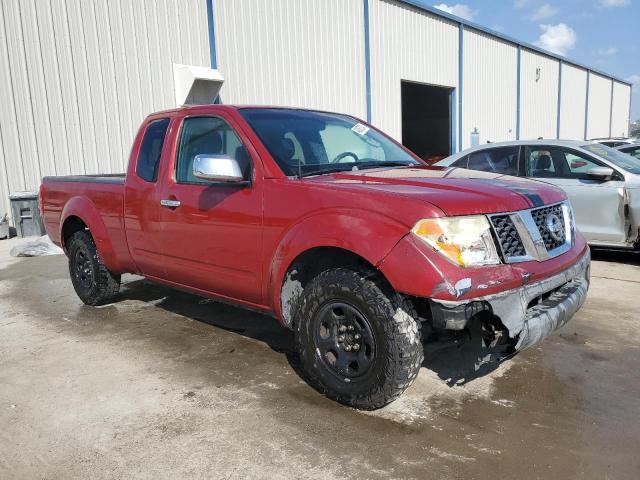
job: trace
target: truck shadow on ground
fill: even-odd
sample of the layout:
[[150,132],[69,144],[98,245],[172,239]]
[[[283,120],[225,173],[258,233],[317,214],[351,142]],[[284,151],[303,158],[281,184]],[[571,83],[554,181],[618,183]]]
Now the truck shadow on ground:
[[[188,293],[141,279],[124,283],[116,301],[135,300],[153,304],[157,308],[185,317],[264,343],[274,351],[285,355],[290,366],[303,380],[307,380],[301,368],[298,356],[295,350],[293,332],[283,326],[273,317]],[[466,341],[461,343],[429,342],[425,344],[425,359],[422,366],[432,371],[449,386],[461,385],[488,374],[499,366],[498,362],[484,363],[480,360],[487,356],[487,351],[482,348],[481,339],[477,332],[471,332]]]
[[637,266],[640,266],[640,251],[615,250],[592,248],[591,251],[592,260],[607,262],[619,263]]

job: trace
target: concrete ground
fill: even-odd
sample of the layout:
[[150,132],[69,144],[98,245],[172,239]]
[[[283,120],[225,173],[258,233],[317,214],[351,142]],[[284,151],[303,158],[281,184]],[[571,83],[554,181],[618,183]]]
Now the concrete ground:
[[551,338],[482,376],[450,386],[464,357],[456,348],[429,353],[417,381],[398,401],[377,412],[362,413],[331,402],[306,385],[297,374],[291,334],[270,318],[155,285],[129,275],[117,303],[100,308],[84,307],[72,291],[64,256],[12,259],[6,253],[15,240],[0,242],[0,478],[439,478],[640,478],[640,318],[640,258],[633,254],[594,252],[590,297],[573,322]]

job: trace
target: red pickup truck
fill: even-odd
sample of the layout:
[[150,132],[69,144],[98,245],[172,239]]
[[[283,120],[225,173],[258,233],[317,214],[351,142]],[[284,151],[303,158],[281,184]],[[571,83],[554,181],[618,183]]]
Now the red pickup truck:
[[396,399],[414,380],[423,361],[423,340],[447,331],[461,332],[477,325],[485,347],[503,359],[537,342],[568,321],[581,306],[588,291],[590,256],[585,240],[575,230],[571,207],[562,191],[547,184],[483,172],[432,167],[367,123],[346,115],[300,109],[211,105],[182,108],[153,114],[144,121],[133,144],[127,175],[48,177],[43,180],[40,198],[47,233],[67,253],[72,284],[81,300],[88,305],[104,304],[117,297],[121,274],[131,272],[168,285],[270,314],[294,331],[301,362],[312,385],[334,399],[357,408],[376,409]]

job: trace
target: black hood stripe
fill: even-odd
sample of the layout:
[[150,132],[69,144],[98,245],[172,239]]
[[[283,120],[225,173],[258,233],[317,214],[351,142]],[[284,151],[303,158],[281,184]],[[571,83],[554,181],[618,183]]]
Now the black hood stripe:
[[518,194],[527,199],[532,207],[539,207],[544,206],[544,202],[540,196],[535,190],[529,189],[521,185],[514,184],[514,182],[504,181],[497,179],[478,179],[476,180],[481,180],[492,184],[496,184],[502,187],[512,191]]

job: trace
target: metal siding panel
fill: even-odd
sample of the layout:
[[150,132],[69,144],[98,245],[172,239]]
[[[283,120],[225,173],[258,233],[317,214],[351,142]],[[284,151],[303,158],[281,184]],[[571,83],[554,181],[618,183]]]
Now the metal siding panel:
[[3,93],[0,98],[0,215],[7,209],[7,193],[26,189],[37,190],[42,174],[74,174],[124,171],[131,143],[141,120],[152,111],[174,107],[173,62],[209,66],[209,49],[206,12],[204,0],[146,0],[142,3],[123,0],[53,0],[49,2],[0,0],[0,87]]
[[215,0],[215,25],[218,67],[225,79],[220,95],[224,103],[272,104],[324,109],[352,114],[362,117],[366,117],[363,0],[329,0],[301,2],[297,0],[267,0],[259,2],[248,0]]
[[[151,63],[149,51],[149,41],[147,31],[147,26],[145,2],[136,1],[131,3],[133,4],[133,23],[136,29],[135,36],[139,66],[140,78],[136,80],[143,86],[142,91],[142,108],[141,117],[145,116],[153,111],[154,98],[153,94],[154,88],[154,80],[151,74]],[[184,55],[189,59],[187,63],[191,64],[191,55],[189,50]],[[181,11],[182,16],[185,13]]]
[[20,7],[19,3],[11,1],[5,1],[3,5],[4,24],[7,40],[7,47],[8,71],[10,78],[11,90],[6,93],[12,97],[13,112],[19,147],[19,156],[9,159],[7,166],[10,188],[23,190],[30,187],[40,175],[38,171],[37,150],[31,105],[31,97],[28,80]]
[[21,151],[20,140],[17,125],[16,107],[13,95],[13,84],[9,56],[9,43],[5,25],[7,18],[7,11],[4,2],[0,2],[0,89],[3,93],[0,97],[0,140],[2,144],[0,150],[0,195],[0,217],[9,211],[8,195],[11,191],[24,189],[24,177],[22,173]]
[[613,89],[612,116],[611,131],[611,135],[615,137],[618,136],[627,136],[629,133],[629,127],[630,113],[629,109],[630,101],[631,87],[618,82],[613,82]]
[[463,73],[463,81],[464,91],[462,121],[462,149],[470,147],[470,135],[475,127],[480,131],[480,143],[512,140],[516,140],[517,108],[517,47],[480,32],[465,28],[464,32]]
[[589,87],[588,110],[587,137],[588,139],[608,137],[609,133],[610,104],[611,96],[611,79],[592,73],[590,75]]
[[109,63],[106,58],[105,49],[99,42],[95,2],[88,2],[83,5],[83,14],[85,49],[86,60],[91,69],[88,73],[88,84],[89,88],[87,92],[90,97],[83,100],[92,103],[93,111],[92,125],[94,129],[93,133],[95,140],[96,155],[91,164],[93,169],[90,173],[113,173],[110,161],[110,148],[112,141],[109,134],[111,125],[107,119],[105,91],[104,81],[108,74],[106,68]]
[[31,102],[31,113],[33,117],[33,125],[37,151],[37,167],[35,171],[39,174],[36,178],[34,183],[38,184],[42,175],[56,175],[55,158],[55,151],[53,147],[53,142],[49,104],[49,100],[43,67],[43,58],[41,44],[50,42],[50,38],[41,38],[40,28],[35,2],[32,0],[21,2],[21,13],[24,45],[28,79],[28,85]]
[[[172,39],[175,33],[171,27],[169,19],[169,6],[167,0],[157,2],[157,13],[155,25],[157,32],[158,56],[160,60],[157,66],[159,69],[159,78],[165,79],[173,77],[172,61],[173,57],[173,50]],[[174,88],[173,83],[166,81],[160,82],[162,93],[162,104],[167,107],[175,103]],[[208,38],[202,40],[208,44]]]
[[461,24],[467,28],[473,29],[477,31],[485,33],[494,38],[499,39],[531,51],[536,52],[548,57],[586,69],[630,86],[631,84],[626,80],[611,76],[611,75],[584,65],[580,63],[537,46],[533,44],[521,41],[511,36],[502,33],[494,29],[491,29],[479,24],[445,11],[435,6],[429,6],[425,0],[398,0],[404,3],[414,6],[422,10],[430,12],[442,18],[445,18]]
[[43,70],[43,78],[47,94],[48,110],[48,126],[50,131],[53,149],[49,157],[51,161],[55,163],[54,170],[57,175],[70,174],[69,154],[70,156],[67,126],[65,119],[65,109],[62,92],[61,73],[58,47],[54,13],[54,4],[47,2],[39,4],[36,12],[40,35],[41,63]]
[[3,139],[3,124],[0,120],[0,219],[4,218],[4,214],[10,212],[10,206],[8,197],[9,195],[9,190],[6,172],[6,161],[4,144]]
[[77,102],[82,134],[83,155],[81,159],[83,163],[83,171],[87,173],[98,173],[98,149],[96,140],[95,127],[96,117],[93,97],[91,93],[91,80],[98,68],[93,61],[91,65],[94,69],[90,75],[89,68],[90,60],[87,55],[87,47],[88,13],[86,8],[82,8],[81,0],[67,0],[67,11],[72,49],[72,56],[75,73]]
[[64,118],[64,124],[68,153],[67,158],[56,157],[57,164],[66,164],[64,170],[71,174],[85,173],[84,159],[85,155],[82,139],[83,135],[83,126],[80,119],[78,95],[76,84],[76,71],[79,67],[75,65],[73,55],[73,47],[71,39],[67,4],[66,0],[55,0],[51,2],[52,12],[52,22],[55,33],[55,41],[57,56],[60,91],[57,94],[53,88],[50,95],[58,94],[63,106]]
[[134,12],[132,2],[125,0],[120,1],[125,52],[124,59],[126,66],[126,74],[129,87],[131,115],[131,121],[133,125],[138,125],[143,119],[148,111],[144,103],[144,95],[142,90],[146,88],[143,79],[140,52],[138,45],[138,40],[139,30],[134,21]]
[[[521,124],[520,139],[534,139],[539,137],[548,138],[556,138],[557,122],[559,61],[523,49],[521,63]],[[541,70],[538,78],[537,74],[537,68]]]
[[122,135],[122,121],[119,114],[121,99],[118,95],[118,89],[115,68],[114,44],[107,2],[96,2],[94,11],[97,29],[97,38],[100,51],[102,85],[103,89],[105,128],[104,135],[106,136],[107,148],[100,161],[108,164],[109,172],[123,172],[122,157],[123,146]]
[[562,65],[560,123],[560,138],[581,140],[584,136],[584,122],[586,106],[585,102],[587,74],[586,70],[578,68],[566,63]]
[[402,135],[401,114],[401,80],[458,88],[458,45],[459,35],[458,24],[399,2],[384,0],[370,0],[371,76],[372,111],[372,122],[400,141]]

